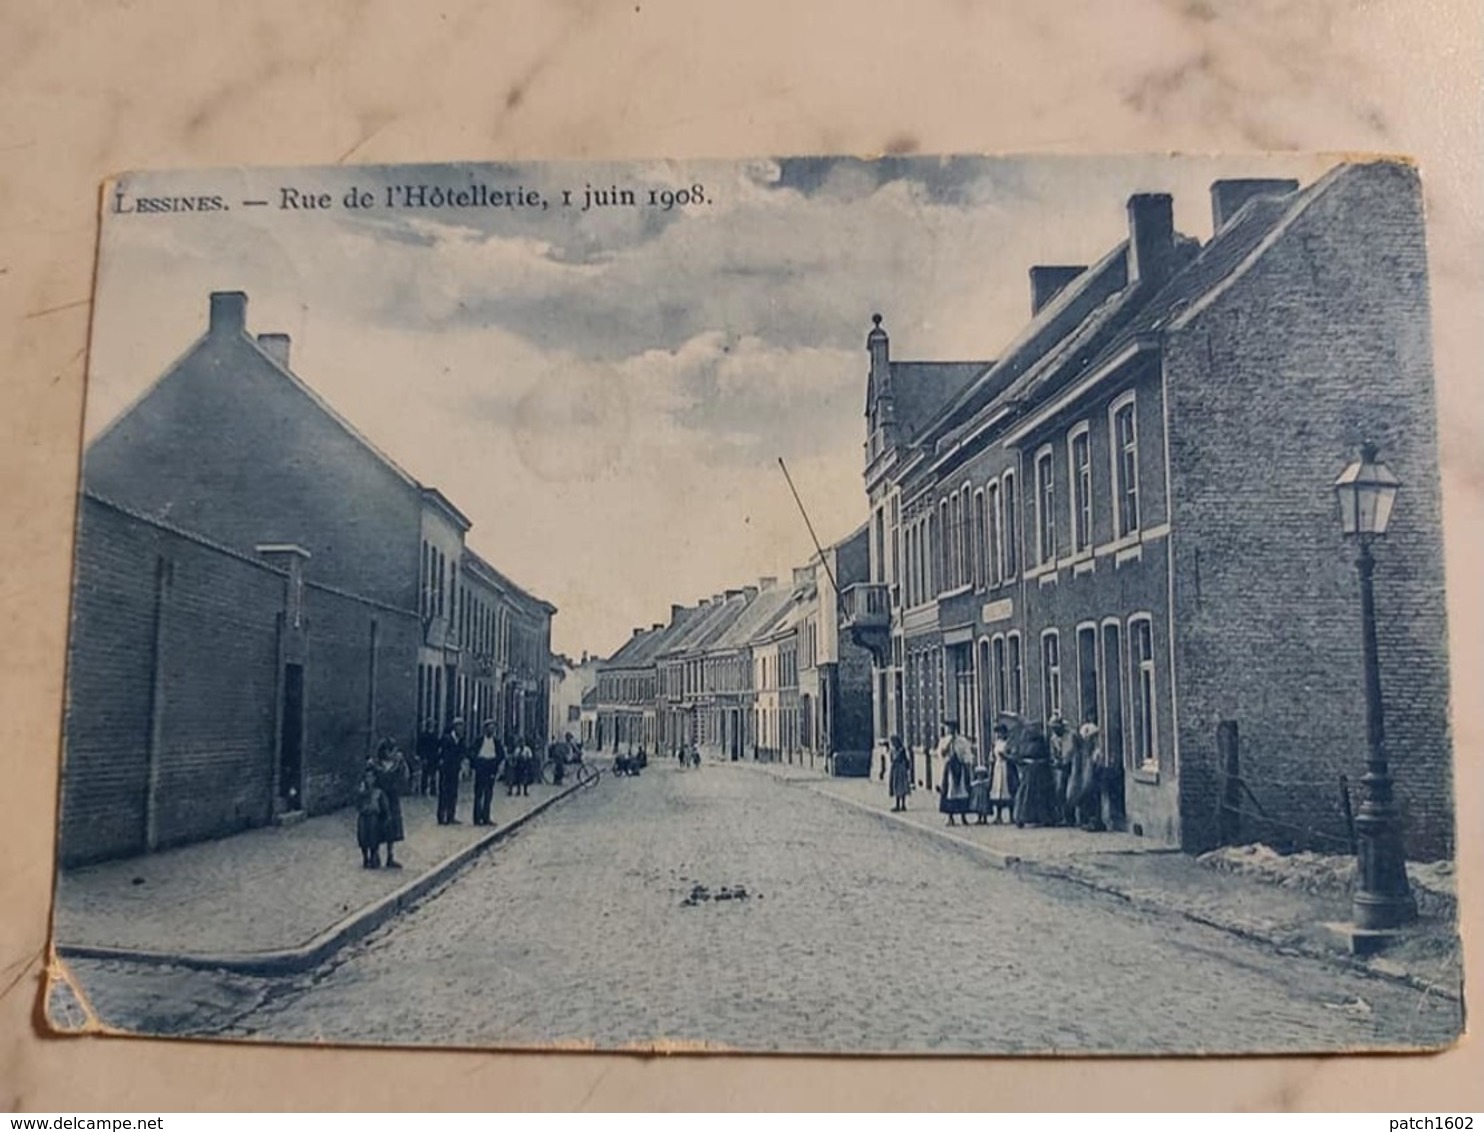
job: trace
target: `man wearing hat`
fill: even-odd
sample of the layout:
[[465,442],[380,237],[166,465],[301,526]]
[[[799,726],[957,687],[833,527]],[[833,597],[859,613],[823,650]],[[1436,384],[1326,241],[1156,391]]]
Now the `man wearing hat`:
[[440,825],[459,824],[456,815],[460,776],[467,753],[464,739],[463,720],[455,717],[451,722],[446,733],[439,742],[438,754],[439,770],[437,820]]

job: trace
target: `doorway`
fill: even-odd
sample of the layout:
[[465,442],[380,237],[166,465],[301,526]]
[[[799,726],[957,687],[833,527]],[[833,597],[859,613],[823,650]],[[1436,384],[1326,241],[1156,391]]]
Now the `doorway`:
[[284,812],[302,811],[303,745],[304,719],[304,672],[302,664],[291,663],[284,666],[283,701],[278,784],[280,808]]

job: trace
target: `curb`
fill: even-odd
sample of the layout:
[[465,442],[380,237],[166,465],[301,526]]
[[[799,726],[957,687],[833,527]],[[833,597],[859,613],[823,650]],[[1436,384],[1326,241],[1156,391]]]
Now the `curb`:
[[88,945],[54,944],[54,953],[61,958],[126,961],[139,964],[225,971],[239,974],[277,976],[298,973],[316,966],[345,946],[364,937],[453,876],[468,863],[561,800],[582,789],[583,784],[575,782],[507,824],[497,828],[451,854],[424,873],[327,928],[299,947],[244,953],[178,953]]
[[1377,968],[1349,956],[1272,937],[1249,927],[1220,920],[1175,904],[1150,899],[1070,869],[1008,853],[894,816],[889,812],[832,792],[807,779],[790,780],[774,775],[786,785],[802,785],[817,795],[877,817],[895,827],[909,830],[950,844],[957,849],[989,860],[1000,868],[1063,881],[1120,899],[1131,907],[1154,914],[1172,915],[1250,942],[1267,946],[1282,955],[1320,961],[1348,972],[1405,986],[1413,990],[1451,1000],[1462,1006],[1462,994],[1402,970],[1390,971]]

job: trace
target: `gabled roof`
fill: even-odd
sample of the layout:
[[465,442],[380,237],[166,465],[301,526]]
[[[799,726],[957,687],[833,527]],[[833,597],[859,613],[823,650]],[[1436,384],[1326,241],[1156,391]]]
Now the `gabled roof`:
[[605,661],[599,663],[600,669],[648,667],[654,663],[658,656],[670,644],[685,634],[703,610],[698,607],[679,607],[674,610],[672,620],[665,626],[637,631],[624,645]]
[[[1356,175],[1357,165],[1340,165],[1301,191],[1282,196],[1256,196],[1244,204],[1201,248],[1188,247],[1182,264],[1159,290],[1140,302],[1111,303],[1107,318],[1093,318],[1059,350],[1008,393],[1033,402],[1070,383],[1077,375],[1091,372],[1139,340],[1180,322],[1206,303],[1260,257],[1311,204],[1345,176]],[[1134,288],[1122,293],[1127,300]]]
[[971,421],[978,412],[1001,397],[1022,375],[1075,332],[1111,298],[1128,289],[1128,243],[1124,241],[1067,285],[1030,320],[1000,358],[951,401],[940,404],[940,411],[923,427],[921,442],[928,443]]
[[[896,419],[905,443],[912,444],[926,424],[976,379],[993,367],[992,361],[890,361],[893,401]],[[868,404],[874,400],[874,393],[868,393]]]
[[791,614],[802,602],[797,591],[789,591],[785,594],[786,600],[775,612],[773,616],[765,620],[754,633],[751,638],[752,643],[764,643],[774,638],[786,635],[789,631],[795,628],[791,621]]
[[745,608],[747,600],[742,594],[699,607],[686,633],[667,643],[663,651],[666,657],[702,648],[727,628]]
[[[233,344],[249,348],[258,360],[264,361],[361,447],[389,469],[406,484],[421,491],[424,486],[354,426],[313,388],[263,346],[251,333],[244,329],[217,332]],[[203,333],[127,406],[116,415],[89,443],[89,448],[98,444],[113,432],[151,397],[157,388],[174,374],[199,350],[213,340],[213,331],[209,328]]]
[[538,597],[515,582],[466,544],[462,554],[463,561],[474,573],[486,575],[484,580],[497,587],[504,590],[509,594],[541,608],[548,614],[556,614],[557,607],[545,600]]
[[792,596],[789,590],[777,587],[758,593],[745,610],[711,646],[716,650],[732,650],[746,647],[758,631],[775,619],[780,609],[785,608]]

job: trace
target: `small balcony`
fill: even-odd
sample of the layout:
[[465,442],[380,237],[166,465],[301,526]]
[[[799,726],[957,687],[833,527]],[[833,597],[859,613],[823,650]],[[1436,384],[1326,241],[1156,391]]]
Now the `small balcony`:
[[890,594],[888,585],[877,583],[863,583],[846,587],[840,594],[840,609],[841,627],[849,633],[854,643],[871,651],[880,664],[890,646]]

